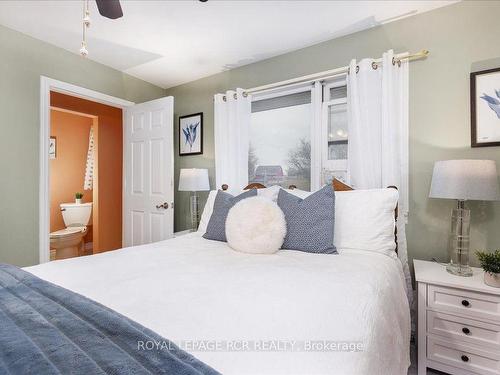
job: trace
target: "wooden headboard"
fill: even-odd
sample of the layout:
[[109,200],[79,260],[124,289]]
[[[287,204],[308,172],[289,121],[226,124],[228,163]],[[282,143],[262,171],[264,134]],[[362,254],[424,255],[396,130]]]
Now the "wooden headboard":
[[[334,178],[332,182],[335,191],[347,191],[354,190],[352,187]],[[263,184],[257,183],[251,183],[245,187],[244,190],[267,188]],[[394,235],[396,247],[395,249],[396,253],[398,252],[397,231],[397,224],[395,226]],[[398,205],[396,205],[394,213],[395,220],[396,224],[398,219]],[[221,185],[222,190],[226,191],[230,187],[226,184]],[[290,185],[289,188],[291,191],[297,187],[294,185]],[[397,190],[397,186],[388,186],[388,188],[392,188]]]
[[[333,179],[332,184],[334,188],[335,191],[347,191],[354,190],[352,187],[336,179]],[[258,183],[250,183],[250,184],[246,186],[243,190],[256,189],[266,188],[266,186],[262,184]],[[223,191],[224,191],[228,190],[229,186],[227,184],[223,184],[221,187]],[[291,190],[295,189],[297,187],[294,185],[290,185],[289,188]]]

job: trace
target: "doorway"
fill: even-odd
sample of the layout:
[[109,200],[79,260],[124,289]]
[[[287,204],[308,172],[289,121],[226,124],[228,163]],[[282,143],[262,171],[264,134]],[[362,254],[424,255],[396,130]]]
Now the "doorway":
[[97,230],[98,218],[97,206],[98,187],[93,178],[98,166],[97,153],[98,146],[97,139],[94,135],[98,130],[98,116],[69,110],[61,107],[51,106],[50,115],[51,130],[49,155],[50,163],[50,260],[62,259],[79,256],[92,254],[99,251],[99,230]]
[[[134,103],[60,81],[41,76],[40,85],[40,184],[39,207],[39,255],[40,263],[50,261],[51,206],[50,181],[50,158],[49,153],[51,130],[51,105],[59,109],[94,116],[98,119],[100,115],[90,108],[99,104],[119,111],[121,117],[119,125],[122,129],[123,116],[120,111],[135,104]],[[92,220],[93,237],[101,235],[95,229],[99,227],[98,221],[100,215],[93,215]],[[93,253],[104,245],[92,238]],[[93,211],[97,207],[93,201]],[[92,202],[95,196],[92,192]],[[122,177],[119,182],[122,183]]]
[[[80,113],[93,114],[86,106],[69,108],[61,104],[62,98],[72,103],[79,98],[84,103],[96,104],[120,111],[122,135],[121,139],[121,152],[108,147],[100,147],[101,155],[108,153],[122,161],[120,176],[111,179],[122,184],[122,191],[108,196],[121,202],[121,209],[116,209],[117,205],[111,205],[115,209],[107,212],[121,217],[121,241],[108,246],[103,241],[107,233],[98,233],[99,241],[97,245],[93,239],[93,246],[101,250],[144,244],[169,238],[173,235],[173,97],[166,97],[138,104],[60,81],[41,76],[40,85],[40,148],[39,223],[39,255],[40,263],[48,262],[50,258],[50,166],[49,152],[51,127],[50,122],[51,104],[60,109],[72,110]],[[105,220],[102,208],[98,207],[98,221]],[[108,129],[105,125],[109,120],[97,121],[99,128]],[[96,179],[102,183],[104,173],[101,167]],[[98,189],[98,199],[93,199],[99,204],[104,189]],[[95,229],[99,230],[100,222],[93,231],[95,237]]]
[[[59,150],[54,159],[50,160],[50,180],[51,214],[50,233],[51,254],[55,254],[57,259],[98,253],[122,248],[123,134],[123,116],[122,109],[61,93],[50,91],[51,117],[51,137],[57,144]],[[88,214],[91,210],[92,218],[91,223]],[[79,197],[80,204],[74,204]],[[54,221],[59,224],[54,227]]]

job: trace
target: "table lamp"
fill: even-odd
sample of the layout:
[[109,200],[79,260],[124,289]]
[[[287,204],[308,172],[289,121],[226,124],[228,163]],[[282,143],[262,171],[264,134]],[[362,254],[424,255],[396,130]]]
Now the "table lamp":
[[465,201],[470,200],[500,200],[496,163],[491,160],[448,160],[435,162],[429,197],[436,198],[453,199],[457,200],[457,206],[452,211],[451,228],[448,247],[449,263],[446,268],[449,273],[461,276],[472,276],[472,270],[469,265],[470,227],[470,210],[466,208]]
[[201,169],[191,168],[189,169],[181,169],[180,173],[178,191],[191,191],[190,202],[190,206],[192,231],[196,231],[199,224],[199,208],[197,191],[206,191],[210,190],[208,174],[208,169]]

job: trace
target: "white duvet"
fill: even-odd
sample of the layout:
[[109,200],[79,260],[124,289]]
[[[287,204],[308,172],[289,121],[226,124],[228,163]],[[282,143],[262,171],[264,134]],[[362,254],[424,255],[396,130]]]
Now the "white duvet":
[[[27,268],[34,275],[98,301],[175,342],[202,361],[225,374],[406,374],[409,363],[410,318],[401,264],[398,259],[368,251],[345,251],[338,255],[325,255],[283,250],[273,255],[252,255],[235,252],[224,243],[206,240],[197,233],[157,243],[118,250],[97,255],[52,262]],[[355,343],[361,351],[335,351],[334,343]]]

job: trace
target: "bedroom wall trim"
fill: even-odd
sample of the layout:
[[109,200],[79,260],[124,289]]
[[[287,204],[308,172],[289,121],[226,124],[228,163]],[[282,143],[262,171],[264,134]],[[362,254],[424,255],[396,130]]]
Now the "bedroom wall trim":
[[108,95],[92,90],[57,80],[44,76],[40,76],[40,102],[39,169],[39,262],[42,263],[48,262],[50,258],[49,244],[50,238],[50,217],[49,162],[49,145],[47,141],[50,135],[50,92],[53,91],[89,100],[103,104],[123,109],[136,103]]

